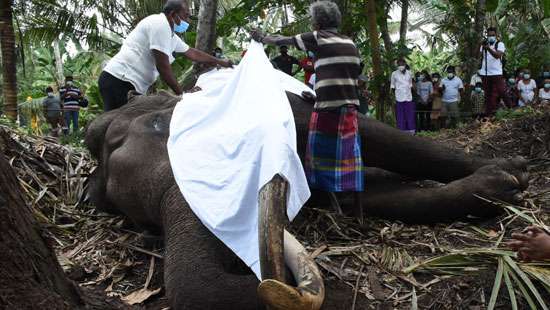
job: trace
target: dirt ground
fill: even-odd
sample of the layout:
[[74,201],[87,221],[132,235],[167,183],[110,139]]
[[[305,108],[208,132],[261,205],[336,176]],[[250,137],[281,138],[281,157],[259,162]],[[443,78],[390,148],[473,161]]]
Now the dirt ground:
[[[410,225],[370,218],[363,227],[354,219],[336,214],[327,206],[314,206],[304,209],[290,227],[315,258],[325,276],[328,294],[333,287],[345,288],[349,294],[333,299],[346,309],[485,309],[490,299],[498,260],[486,252],[502,248],[502,242],[509,238],[511,232],[520,230],[530,223],[523,214],[542,223],[549,223],[550,205],[550,114],[541,109],[511,120],[474,123],[456,130],[443,132],[429,137],[470,153],[487,157],[510,157],[521,155],[529,159],[529,167],[532,178],[523,203],[517,206],[507,206],[502,217],[484,221],[461,222],[433,225]],[[46,239],[55,249],[59,260],[67,275],[79,285],[90,309],[167,309],[168,305],[163,288],[163,245],[153,237],[132,231],[121,217],[101,213],[80,200],[86,186],[86,177],[95,169],[85,150],[76,150],[57,145],[55,141],[23,136],[10,130],[10,148],[2,150],[12,161],[37,217],[43,226]],[[467,267],[454,274],[447,269],[421,264],[431,258],[457,253],[465,250],[461,257],[476,263],[476,268]],[[496,309],[509,309],[511,301],[503,285],[496,301]],[[527,309],[528,305],[523,298],[518,297],[518,309]]]

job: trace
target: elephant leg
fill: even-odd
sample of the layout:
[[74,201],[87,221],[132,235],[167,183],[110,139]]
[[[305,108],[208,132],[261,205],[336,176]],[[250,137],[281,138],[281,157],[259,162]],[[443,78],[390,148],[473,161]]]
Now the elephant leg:
[[526,171],[526,161],[520,158],[516,158],[512,160],[492,159],[486,159],[468,155],[462,151],[452,149],[444,144],[420,137],[408,135],[396,129],[375,120],[361,118],[360,123],[360,128],[362,135],[363,154],[366,166],[377,167],[400,174],[420,179],[430,179],[445,183],[460,179],[470,175],[483,166],[495,164],[516,176],[522,185],[526,187],[528,180],[528,175]]
[[183,198],[177,186],[173,186],[165,195],[162,203],[163,213],[166,252],[165,257],[165,286],[173,309],[257,309],[262,307],[257,297],[257,287],[260,281],[251,273],[246,274],[234,266],[240,264],[245,265],[235,255],[200,222]]
[[368,215],[389,219],[399,220],[410,223],[429,223],[453,221],[471,215],[484,218],[494,216],[502,212],[501,208],[486,202],[478,197],[497,199],[505,201],[512,201],[516,199],[521,187],[516,177],[495,165],[489,165],[481,168],[468,177],[441,186],[430,188],[422,188],[415,184],[399,182],[391,182],[391,179],[387,179],[385,184],[381,185],[374,184],[367,188],[363,195]]

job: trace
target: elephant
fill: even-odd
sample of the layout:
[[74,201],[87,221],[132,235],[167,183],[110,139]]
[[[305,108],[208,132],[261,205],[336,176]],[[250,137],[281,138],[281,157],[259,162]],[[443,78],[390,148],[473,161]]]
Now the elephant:
[[[139,228],[163,235],[165,247],[165,288],[173,309],[262,309],[266,303],[270,309],[319,309],[340,309],[353,297],[350,289],[336,282],[323,283],[319,271],[298,241],[286,232],[282,241],[282,230],[279,230],[279,239],[274,241],[284,245],[285,268],[294,276],[285,279],[286,283],[264,281],[260,283],[247,266],[203,225],[189,207],[175,182],[171,169],[166,147],[173,110],[180,99],[163,92],[146,96],[129,93],[129,103],[118,109],[102,114],[89,125],[84,142],[99,165],[89,179],[89,196],[92,204],[102,211],[125,215]],[[359,124],[367,184],[365,192],[361,193],[366,215],[414,223],[431,223],[456,220],[467,216],[488,217],[499,213],[500,209],[477,196],[510,201],[517,199],[528,184],[527,162],[522,158],[504,159],[487,159],[471,156],[427,139],[409,135],[373,119],[359,116]],[[302,159],[306,148],[308,123],[313,107],[311,100],[291,93],[287,93],[295,119],[298,152]],[[325,193],[312,191],[311,204],[326,200]],[[436,187],[419,187],[415,181],[430,180],[439,182]],[[340,195],[344,212],[356,213],[351,204],[346,204],[346,195]],[[284,183],[267,184],[280,190]],[[357,306],[369,301],[358,297]],[[274,225],[268,220],[264,220],[265,225]]]

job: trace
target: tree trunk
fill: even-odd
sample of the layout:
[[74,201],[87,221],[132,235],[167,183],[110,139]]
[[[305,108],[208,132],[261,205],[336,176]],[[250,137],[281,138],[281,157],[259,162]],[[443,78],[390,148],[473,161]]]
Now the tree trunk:
[[57,82],[58,87],[65,84],[64,83],[64,76],[63,63],[60,51],[59,43],[59,39],[57,38],[56,38],[53,44],[54,49],[55,63],[56,70]]
[[0,155],[0,254],[0,304],[0,308],[5,309],[73,309],[79,306],[80,302],[79,294],[73,284],[67,280],[53,252],[42,237],[40,232],[40,228],[34,219],[30,208],[25,204],[19,183],[13,170],[1,152]]
[[[196,48],[205,52],[211,54],[215,46],[216,40],[216,20],[217,14],[218,0],[200,0],[200,7],[198,17],[197,34],[195,48]],[[194,64],[194,73],[201,71],[198,64]]]
[[393,50],[393,43],[390,36],[387,23],[389,6],[388,5],[384,5],[384,18],[381,19],[379,25],[381,34],[384,44],[385,49],[388,54]]
[[400,27],[400,38],[399,40],[402,45],[406,44],[406,39],[408,24],[408,16],[409,0],[402,0],[402,5]]
[[478,0],[476,4],[476,12],[472,40],[471,38],[470,45],[470,57],[471,61],[467,65],[467,70],[468,78],[470,76],[480,67],[481,55],[479,50],[481,41],[483,36],[483,30],[485,21],[486,9],[486,0]]
[[12,10],[13,0],[2,0],[0,3],[0,43],[2,56],[3,78],[4,113],[13,120],[17,120],[17,87],[16,66],[15,37],[13,25]]
[[377,27],[376,6],[375,0],[366,0],[366,12],[368,20],[368,32],[371,50],[371,54],[373,66],[374,80],[378,90],[378,94],[375,94],[376,110],[376,115],[378,120],[383,120],[385,115],[385,107],[383,98],[384,90],[384,75],[382,69],[382,63],[379,40],[379,32]]

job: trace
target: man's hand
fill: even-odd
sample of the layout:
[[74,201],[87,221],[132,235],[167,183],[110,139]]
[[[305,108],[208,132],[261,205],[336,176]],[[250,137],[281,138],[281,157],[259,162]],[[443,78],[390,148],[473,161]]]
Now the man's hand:
[[250,34],[252,38],[252,39],[260,43],[263,43],[263,39],[264,39],[266,35],[259,29],[256,28],[251,31]]
[[302,96],[304,99],[306,101],[313,104],[314,102],[315,104],[316,96],[312,93],[307,91],[303,91],[302,94]]
[[512,236],[513,240],[507,243],[509,247],[518,252],[518,257],[522,260],[527,261],[538,261],[550,259],[550,236],[541,228],[534,226],[530,226],[521,233],[513,233]]
[[218,65],[225,68],[233,68],[233,64],[232,61],[224,59],[219,59],[217,63],[217,65]]

